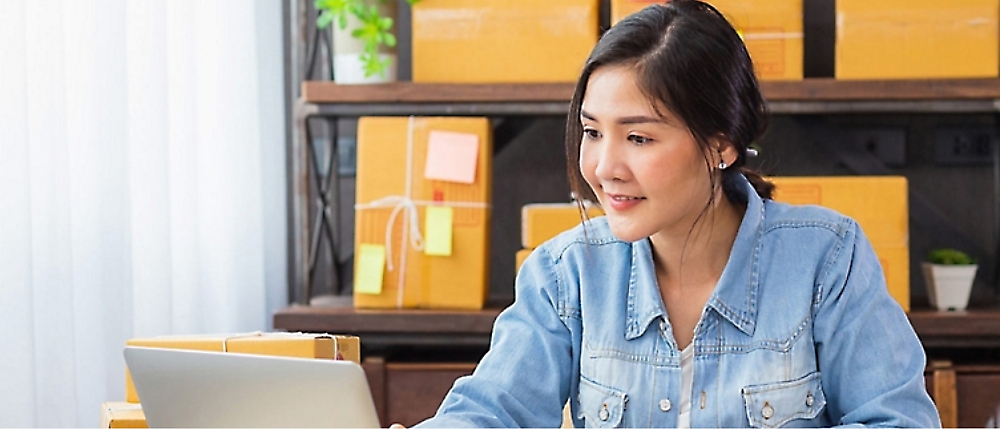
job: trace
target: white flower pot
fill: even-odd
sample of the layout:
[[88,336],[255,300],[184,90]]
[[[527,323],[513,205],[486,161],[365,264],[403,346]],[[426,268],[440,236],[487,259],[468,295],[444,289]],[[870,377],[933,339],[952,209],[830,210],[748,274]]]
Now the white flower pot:
[[922,268],[927,286],[930,301],[933,307],[939,310],[957,311],[966,310],[978,265],[941,265],[924,262]]
[[[383,61],[388,60],[389,64],[383,73],[366,77],[360,57],[364,50],[364,43],[350,34],[361,25],[353,14],[348,14],[346,29],[340,29],[336,19],[331,25],[331,38],[333,46],[332,64],[335,82],[339,84],[367,84],[393,82],[397,80],[397,55],[395,47],[380,46],[378,56]],[[375,5],[382,16],[396,19],[397,6],[396,1],[388,1],[368,0],[366,7]],[[392,31],[395,35],[397,26],[394,25]]]

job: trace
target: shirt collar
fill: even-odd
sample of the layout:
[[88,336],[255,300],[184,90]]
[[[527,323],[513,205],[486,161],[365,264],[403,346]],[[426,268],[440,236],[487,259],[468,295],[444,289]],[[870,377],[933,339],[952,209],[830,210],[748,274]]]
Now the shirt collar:
[[[748,180],[741,175],[739,179],[747,200],[747,207],[736,237],[730,256],[714,292],[707,302],[707,307],[711,308],[747,335],[752,335],[756,325],[758,286],[758,268],[761,237],[763,231],[764,203]],[[625,338],[630,340],[642,335],[652,321],[665,315],[662,299],[656,281],[656,274],[649,240],[645,239],[633,242],[626,314]]]

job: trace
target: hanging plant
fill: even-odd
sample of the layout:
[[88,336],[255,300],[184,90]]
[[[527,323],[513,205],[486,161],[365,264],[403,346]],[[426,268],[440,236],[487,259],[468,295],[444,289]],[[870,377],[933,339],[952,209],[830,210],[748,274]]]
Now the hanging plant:
[[[392,31],[394,21],[393,17],[382,16],[377,7],[369,0],[315,0],[315,7],[320,12],[317,18],[317,27],[324,30],[335,21],[340,29],[345,30],[348,24],[348,16],[354,16],[359,23],[359,27],[350,32],[353,37],[363,42],[363,51],[360,58],[365,76],[383,75],[390,64],[388,60],[380,59],[378,53],[380,46],[395,47],[397,42],[396,38]],[[406,0],[411,6],[420,0]],[[377,0],[383,3],[396,0]]]

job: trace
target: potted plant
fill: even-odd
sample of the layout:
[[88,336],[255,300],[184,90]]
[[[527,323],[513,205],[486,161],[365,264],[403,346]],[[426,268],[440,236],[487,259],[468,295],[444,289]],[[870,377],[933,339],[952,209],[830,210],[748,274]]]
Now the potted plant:
[[[319,14],[317,18],[317,28],[324,29],[332,25],[332,63],[336,82],[345,84],[387,82],[396,80],[396,39],[393,29],[396,12],[396,0],[315,0],[315,6]],[[420,0],[407,0],[410,5],[414,4]]]
[[969,298],[978,266],[975,260],[965,253],[955,249],[935,249],[928,253],[927,261],[922,263],[922,268],[932,306],[939,310],[957,311],[964,310],[967,306]]

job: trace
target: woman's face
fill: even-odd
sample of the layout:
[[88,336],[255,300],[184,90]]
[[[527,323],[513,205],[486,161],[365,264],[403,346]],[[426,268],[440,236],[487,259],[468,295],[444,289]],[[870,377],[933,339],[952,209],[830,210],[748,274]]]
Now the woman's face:
[[[590,77],[582,104],[581,119],[584,131],[579,160],[582,173],[606,212],[611,231],[622,240],[635,241],[658,234],[667,234],[664,238],[685,237],[709,200],[711,193],[710,173],[706,166],[705,155],[686,126],[661,105],[658,110],[668,113],[665,118],[658,115],[638,86],[633,69],[623,66],[607,66],[595,70]],[[709,159],[718,165],[717,153]]]

